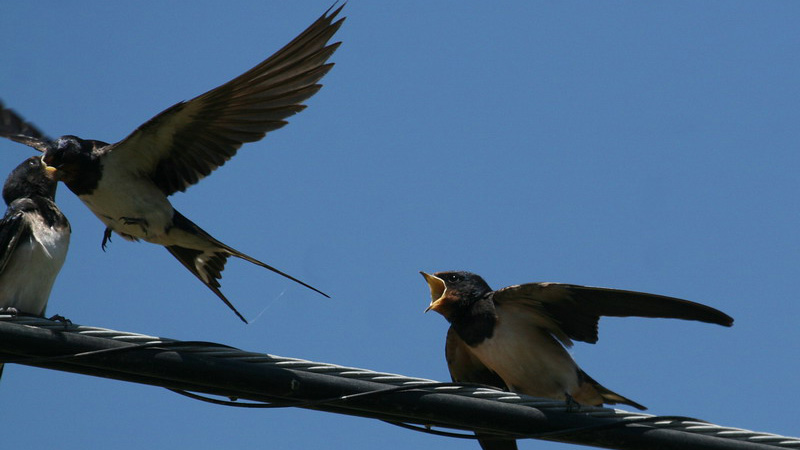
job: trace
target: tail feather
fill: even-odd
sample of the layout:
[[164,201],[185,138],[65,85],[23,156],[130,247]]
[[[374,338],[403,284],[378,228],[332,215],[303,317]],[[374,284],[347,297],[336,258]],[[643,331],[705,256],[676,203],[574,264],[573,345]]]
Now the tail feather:
[[625,404],[641,410],[646,410],[646,407],[634,401],[612,391],[601,385],[582,370],[578,369],[579,381],[580,385],[577,391],[571,394],[575,400],[579,403],[588,405],[599,406],[603,404]]
[[646,407],[634,401],[612,391],[597,383],[594,387],[599,392],[603,399],[603,403],[608,404],[625,404],[631,406],[640,410],[646,410]]
[[222,243],[217,243],[231,255],[247,261],[259,266],[267,269],[318,293],[330,299],[330,296],[324,292],[292,276],[276,268],[238,251]]
[[[264,268],[295,282],[324,296],[330,298],[328,294],[278,269],[252,257],[230,247],[216,239],[177,211],[175,210],[173,216],[173,226],[180,229],[202,238],[215,247],[214,254],[220,256],[225,255],[224,258],[228,256],[234,256]],[[220,278],[224,265],[224,259],[215,277]]]
[[195,244],[202,246],[202,250],[176,245],[165,246],[166,249],[211,290],[243,321],[247,324],[247,321],[224,295],[220,290],[221,285],[219,281],[222,277],[222,273],[228,258],[234,256],[269,270],[329,298],[327,294],[292,276],[254,258],[230,247],[217,240],[191,221],[175,210],[173,216],[173,228],[194,237]]
[[196,263],[198,256],[203,255],[204,252],[177,246],[165,246],[165,248],[189,270],[193,274],[220,298],[244,323],[249,323],[226,297],[221,293],[219,280],[226,261],[228,256],[226,253],[218,252],[208,259],[203,267],[202,275],[197,269]]

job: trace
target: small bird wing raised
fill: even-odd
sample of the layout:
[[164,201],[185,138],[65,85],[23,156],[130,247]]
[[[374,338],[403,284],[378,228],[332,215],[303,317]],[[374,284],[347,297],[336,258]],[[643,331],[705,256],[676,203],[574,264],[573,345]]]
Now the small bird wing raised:
[[569,338],[594,344],[598,339],[598,324],[600,316],[670,318],[699,321],[727,326],[731,326],[734,320],[725,313],[705,305],[677,298],[633,291],[555,283],[529,283],[500,289],[494,293],[494,300],[501,308],[504,304],[521,307],[537,318],[534,324],[547,328],[566,345],[570,344]]
[[339,43],[326,45],[341,25],[344,19],[333,22],[342,7],[329,14],[329,10],[302,33],[275,54],[245,73],[230,81],[189,101],[177,103],[149,120],[123,140],[104,150],[127,159],[131,172],[151,178],[166,195],[181,191],[196,183],[234,156],[243,143],[258,141],[268,132],[282,127],[287,123],[285,119],[305,108],[301,103],[317,92],[322,87],[317,83],[334,65],[326,62],[338,47]]

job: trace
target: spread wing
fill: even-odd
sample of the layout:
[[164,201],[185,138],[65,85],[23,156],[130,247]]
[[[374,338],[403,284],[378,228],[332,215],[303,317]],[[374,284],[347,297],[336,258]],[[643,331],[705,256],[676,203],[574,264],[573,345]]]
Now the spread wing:
[[12,109],[5,108],[2,102],[0,102],[0,137],[4,137],[29,146],[41,152],[45,151],[50,145],[51,139],[45,135],[36,127],[32,124],[26,121]]
[[731,326],[734,320],[725,313],[705,305],[677,298],[631,291],[555,283],[532,283],[512,286],[494,292],[494,300],[499,307],[515,308],[522,314],[531,315],[532,322],[547,329],[567,346],[571,345],[570,339],[591,343],[598,341],[598,323],[601,316],[625,317],[630,316],[660,318],[670,318],[699,321],[727,326]]
[[326,45],[345,19],[332,22],[343,6],[329,14],[330,9],[298,36],[275,54],[242,75],[189,101],[176,104],[157,115],[142,125],[130,135],[106,150],[117,158],[125,158],[127,167],[132,171],[151,178],[167,196],[193,185],[234,156],[243,143],[258,141],[268,132],[282,127],[287,123],[285,119],[305,108],[301,103],[317,92],[322,87],[317,83],[334,65],[326,62],[341,43]]
[[12,202],[9,206],[4,216],[0,221],[0,274],[4,271],[6,266],[20,241],[30,230],[25,226],[23,214],[26,208],[36,207],[30,199],[19,199]]
[[0,136],[7,137],[18,135],[45,141],[51,141],[48,137],[32,124],[26,121],[12,109],[6,108],[0,100]]

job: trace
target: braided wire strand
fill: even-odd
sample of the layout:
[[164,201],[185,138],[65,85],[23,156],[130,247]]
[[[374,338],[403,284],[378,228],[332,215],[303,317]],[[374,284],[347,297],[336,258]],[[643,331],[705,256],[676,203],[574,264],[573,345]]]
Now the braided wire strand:
[[236,360],[253,364],[266,364],[294,370],[383,384],[394,387],[404,387],[454,395],[486,399],[499,402],[567,413],[578,413],[604,419],[613,419],[632,423],[646,421],[649,426],[721,438],[755,443],[782,448],[800,449],[800,438],[786,436],[718,425],[693,419],[664,417],[603,407],[581,406],[578,411],[571,410],[564,401],[531,397],[526,395],[484,387],[438,382],[434,380],[300,359],[246,351],[227,346],[210,343],[206,345],[147,335],[54,321],[36,317],[0,314],[0,320],[57,331],[65,332],[141,345],[169,344],[171,350],[194,353],[206,357]]

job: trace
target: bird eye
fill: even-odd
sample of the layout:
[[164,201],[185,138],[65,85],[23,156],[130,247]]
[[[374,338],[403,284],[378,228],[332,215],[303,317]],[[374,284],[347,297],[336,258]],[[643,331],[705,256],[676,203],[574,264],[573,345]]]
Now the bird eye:
[[455,282],[459,280],[461,278],[456,274],[451,274],[446,278],[451,282]]

